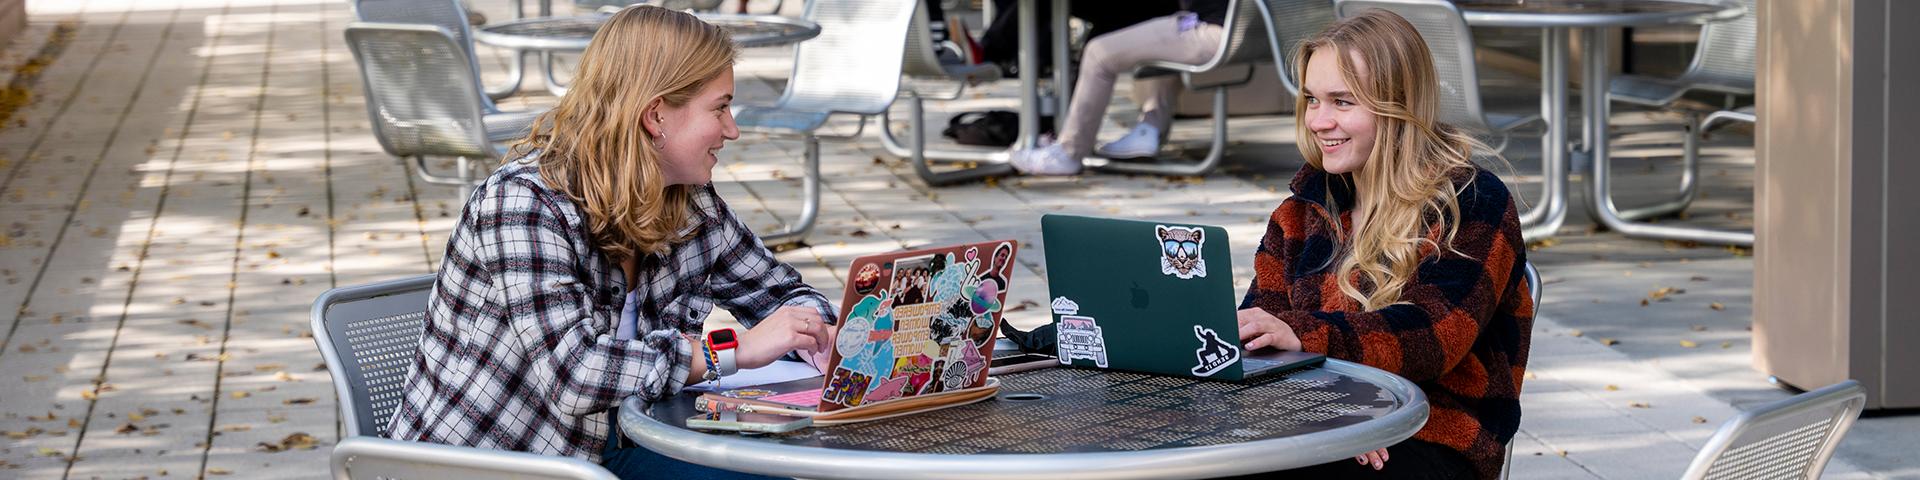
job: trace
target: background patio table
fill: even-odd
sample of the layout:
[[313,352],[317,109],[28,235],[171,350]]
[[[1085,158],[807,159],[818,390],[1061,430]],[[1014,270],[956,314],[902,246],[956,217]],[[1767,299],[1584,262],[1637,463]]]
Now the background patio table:
[[682,394],[670,401],[647,405],[634,396],[624,402],[617,421],[623,433],[645,447],[684,461],[761,474],[810,478],[923,478],[978,479],[1058,478],[1064,475],[1106,478],[1192,478],[1254,473],[1340,461],[1403,441],[1424,426],[1428,416],[1427,398],[1411,381],[1371,367],[1331,359],[1324,366],[1240,383],[1075,368],[1051,368],[999,375],[1003,387],[993,400],[892,419],[774,434],[747,436],[724,432],[706,433],[683,428],[697,394]]
[[[1605,29],[1631,26],[1694,25],[1733,19],[1742,15],[1745,9],[1736,3],[1669,0],[1611,0],[1603,2],[1587,0],[1455,0],[1468,25],[1482,27],[1522,27],[1543,29],[1542,92],[1542,117],[1548,120],[1547,142],[1542,149],[1546,186],[1544,201],[1521,217],[1529,240],[1549,238],[1564,220],[1569,196],[1567,188],[1571,149],[1564,124],[1569,87],[1567,62],[1572,53],[1568,33],[1575,28],[1583,34],[1583,142],[1583,153],[1591,159],[1589,183],[1595,193],[1589,196],[1588,211],[1597,223],[1606,215],[1623,223],[1654,212],[1616,212],[1607,193],[1607,164],[1608,146],[1606,140],[1610,111],[1607,94],[1611,75],[1606,63],[1611,46],[1604,40]],[[1687,239],[1719,243],[1740,243],[1740,234],[1679,227],[1636,224],[1625,234],[1663,238]],[[1745,244],[1751,245],[1752,233],[1744,233]]]
[[[518,50],[537,50],[547,52],[580,52],[585,50],[599,26],[611,16],[605,13],[579,16],[527,18],[485,25],[475,29],[472,34],[476,42],[502,48]],[[805,19],[773,15],[695,13],[698,18],[728,30],[739,47],[748,48],[785,45],[813,38],[820,33],[820,26]],[[557,95],[565,95],[565,86],[554,78],[551,62],[546,62],[545,77],[550,91]]]

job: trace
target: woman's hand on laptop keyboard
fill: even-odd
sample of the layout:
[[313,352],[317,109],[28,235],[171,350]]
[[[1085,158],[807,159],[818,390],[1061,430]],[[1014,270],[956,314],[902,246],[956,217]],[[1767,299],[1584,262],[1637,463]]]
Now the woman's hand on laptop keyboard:
[[1290,325],[1265,310],[1256,307],[1237,311],[1237,315],[1240,337],[1246,350],[1250,351],[1266,347],[1271,347],[1288,351],[1297,351],[1301,349],[1301,342]]
[[832,326],[825,323],[815,308],[800,306],[787,306],[779,309],[740,335],[736,364],[742,369],[763,367],[789,352],[797,350],[812,352],[825,351],[833,345],[831,338]]

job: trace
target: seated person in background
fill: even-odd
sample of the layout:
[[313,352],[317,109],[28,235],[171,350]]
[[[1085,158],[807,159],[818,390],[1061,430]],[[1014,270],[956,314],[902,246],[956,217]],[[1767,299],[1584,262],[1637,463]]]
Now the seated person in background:
[[1527,360],[1534,309],[1524,271],[1525,251],[1513,198],[1499,178],[1471,161],[1493,151],[1452,126],[1438,123],[1440,93],[1429,51],[1413,25],[1391,12],[1371,10],[1337,22],[1302,46],[1296,71],[1302,72],[1297,141],[1306,162],[1291,183],[1292,194],[1273,213],[1254,260],[1256,276],[1239,313],[1240,334],[1249,350],[1264,347],[1320,353],[1389,371],[1414,381],[1430,400],[1431,418],[1410,440],[1357,458],[1290,472],[1302,478],[1496,478],[1501,471],[1504,449],[1519,425],[1521,382]]
[[[1117,77],[1148,61],[1169,61],[1193,64],[1203,63],[1213,58],[1220,45],[1229,0],[1181,0],[1181,11],[1172,15],[1157,17],[1089,40],[1085,46],[1067,117],[1057,141],[1044,141],[1032,149],[1014,150],[1010,159],[1012,166],[1024,173],[1038,175],[1074,175],[1082,169],[1081,161],[1090,151],[1111,98]],[[1126,137],[1102,147],[1101,155],[1119,158],[1150,156],[1157,152],[1163,134],[1170,126],[1179,85],[1174,78],[1162,77],[1137,80],[1133,88],[1149,88],[1139,122]]]
[[[790,266],[776,259],[708,185],[718,149],[739,135],[730,112],[735,46],[727,32],[685,13],[645,5],[623,8],[604,24],[581,57],[572,91],[537,120],[506,162],[472,193],[450,238],[430,302],[420,346],[389,428],[391,438],[573,457],[600,462],[623,478],[717,478],[740,474],[684,463],[638,447],[620,448],[613,410],[629,395],[655,402],[735,368],[757,368],[797,349],[824,354],[832,344],[833,307]],[[729,310],[747,327],[732,355],[713,354],[701,336],[704,320],[715,306]]]

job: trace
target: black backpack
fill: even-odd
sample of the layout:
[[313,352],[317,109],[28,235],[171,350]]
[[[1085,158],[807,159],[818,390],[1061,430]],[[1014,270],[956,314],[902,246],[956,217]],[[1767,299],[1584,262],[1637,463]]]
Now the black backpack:
[[[948,127],[941,132],[944,136],[964,145],[1003,147],[1012,145],[1019,132],[1019,117],[1017,113],[1003,110],[993,110],[982,112],[968,112],[950,118]],[[1041,126],[1043,133],[1053,133],[1053,118],[1049,116],[1041,118]]]

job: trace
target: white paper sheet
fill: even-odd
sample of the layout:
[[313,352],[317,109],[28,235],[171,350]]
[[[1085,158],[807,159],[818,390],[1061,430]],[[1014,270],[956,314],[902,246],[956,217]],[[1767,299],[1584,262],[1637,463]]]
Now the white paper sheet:
[[760,368],[739,370],[735,374],[722,377],[717,388],[712,381],[686,385],[686,390],[707,392],[740,388],[750,386],[773,384],[806,378],[823,376],[820,372],[812,366],[804,362],[783,360],[779,360]]

